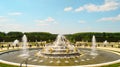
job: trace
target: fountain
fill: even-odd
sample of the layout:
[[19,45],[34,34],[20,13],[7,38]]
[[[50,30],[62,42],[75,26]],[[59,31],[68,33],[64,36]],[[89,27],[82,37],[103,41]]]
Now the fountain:
[[92,44],[91,51],[91,55],[97,55],[96,46],[96,40],[94,35],[93,34],[92,40]]
[[39,52],[38,52],[37,56],[44,56],[49,57],[60,58],[63,57],[61,58],[67,57],[67,58],[71,57],[75,57],[80,55],[80,53],[79,53],[77,48],[70,44],[70,42],[62,35],[58,35],[56,41],[52,44],[54,45],[48,45],[43,48],[43,50],[42,50]]
[[23,35],[22,40],[23,41],[22,48],[22,54],[19,56],[23,58],[28,58],[29,56],[29,50],[27,48],[27,39],[26,35]]
[[108,43],[106,39],[103,43],[103,45],[108,45]]
[[16,39],[16,41],[15,39],[12,45],[15,46],[19,43],[19,40]]

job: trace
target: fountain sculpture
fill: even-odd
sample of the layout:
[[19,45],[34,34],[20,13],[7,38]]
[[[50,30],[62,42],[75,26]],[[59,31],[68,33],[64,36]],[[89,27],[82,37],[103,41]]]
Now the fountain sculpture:
[[77,48],[78,47],[73,46],[75,45],[70,44],[70,42],[62,35],[58,35],[56,41],[52,44],[54,45],[48,45],[44,47],[41,51],[37,53],[37,56],[42,56],[46,57],[44,56],[49,57],[53,57],[57,58],[66,57],[73,57],[80,56],[80,54]]

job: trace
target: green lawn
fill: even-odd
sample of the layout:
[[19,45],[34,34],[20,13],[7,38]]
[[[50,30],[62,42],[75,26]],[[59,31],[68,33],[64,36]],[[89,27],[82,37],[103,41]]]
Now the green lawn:
[[18,67],[20,66],[16,66],[7,64],[0,63],[0,67]]
[[120,67],[120,63],[117,63],[115,64],[104,66],[101,67]]
[[[0,67],[20,67],[18,66],[11,65],[0,63]],[[116,63],[118,64],[106,65],[108,66],[101,66],[104,67],[120,67],[120,63]]]

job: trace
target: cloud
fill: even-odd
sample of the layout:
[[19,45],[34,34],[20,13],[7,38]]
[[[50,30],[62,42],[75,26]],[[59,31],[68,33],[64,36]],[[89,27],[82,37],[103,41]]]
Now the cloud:
[[0,16],[0,30],[5,32],[12,31],[16,31],[21,29],[22,27],[22,25],[18,24],[15,23],[17,22],[16,19],[9,18],[8,16]]
[[79,12],[85,9],[82,7],[78,7],[80,8],[75,9],[75,12]]
[[63,10],[67,12],[72,10],[74,8],[70,7],[65,7],[67,8],[63,8],[65,9]]
[[8,13],[8,15],[15,16],[19,16],[23,14],[24,13],[18,12],[10,12],[12,13]]
[[112,22],[116,22],[120,21],[120,14],[114,17],[105,17],[98,20],[96,21],[101,22],[105,22],[103,21],[107,22],[106,21]]
[[13,19],[10,19],[4,16],[0,16],[0,23],[11,21]]
[[81,20],[80,19],[79,23],[83,24],[87,22],[83,20]]
[[36,25],[44,25],[42,26],[47,25],[48,25],[52,23],[57,23],[56,20],[51,17],[46,18],[48,19],[41,20],[37,20],[33,21],[39,23]]
[[23,26],[18,24],[14,24],[8,23],[10,24],[6,23],[8,24],[0,24],[0,30],[2,30],[6,32],[11,31],[16,31],[21,30]]
[[85,9],[88,11],[94,12],[98,11],[97,12],[101,11],[102,12],[106,11],[115,10],[119,7],[120,4],[119,3],[115,1],[111,1],[105,0],[105,3],[102,5],[98,5],[100,6],[92,4],[85,5]]
[[105,0],[104,4],[100,5],[90,4],[92,3],[88,4],[84,4],[86,5],[80,6],[80,7],[75,9],[75,12],[79,12],[85,10],[89,12],[101,12],[114,10],[118,9],[120,6],[120,2],[117,0]]

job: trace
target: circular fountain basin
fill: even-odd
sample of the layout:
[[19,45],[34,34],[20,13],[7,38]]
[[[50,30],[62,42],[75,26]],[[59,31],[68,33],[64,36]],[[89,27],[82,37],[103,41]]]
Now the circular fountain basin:
[[[112,51],[98,50],[97,49],[98,55],[93,56],[91,55],[90,54],[91,49],[87,48],[81,48],[79,49],[81,53],[81,55],[77,57],[72,56],[74,57],[73,58],[69,57],[69,53],[66,57],[68,58],[63,57],[59,58],[56,58],[52,57],[54,58],[44,57],[39,57],[35,55],[38,51],[42,50],[43,49],[39,49],[35,48],[36,49],[32,49],[28,50],[30,51],[29,55],[30,53],[30,58],[29,56],[27,63],[28,61],[28,65],[32,65],[43,66],[79,66],[88,65],[86,66],[90,65],[94,65],[95,63],[95,65],[108,63],[112,62],[117,61],[120,59],[120,55],[117,54]],[[17,65],[21,65],[19,64],[24,61],[23,59],[18,56],[22,53],[21,52],[20,50],[12,50],[14,51],[9,51],[2,53],[0,53],[0,60],[1,60],[0,62],[4,62],[7,61],[5,62],[17,63]],[[58,54],[57,56],[59,56]]]

